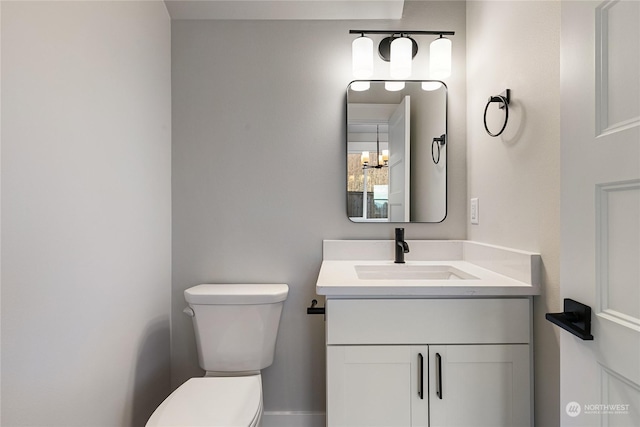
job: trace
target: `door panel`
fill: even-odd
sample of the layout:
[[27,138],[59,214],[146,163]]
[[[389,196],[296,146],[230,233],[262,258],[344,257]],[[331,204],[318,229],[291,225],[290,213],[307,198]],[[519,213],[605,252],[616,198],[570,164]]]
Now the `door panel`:
[[389,120],[389,220],[392,222],[408,222],[410,218],[410,110],[410,96],[405,96]]
[[640,69],[640,2],[615,1],[593,2],[562,2],[561,71],[562,106],[561,111],[562,195],[561,210],[561,293],[563,298],[571,298],[592,307],[592,333],[595,340],[586,342],[561,330],[561,402],[563,426],[640,425],[640,267]]

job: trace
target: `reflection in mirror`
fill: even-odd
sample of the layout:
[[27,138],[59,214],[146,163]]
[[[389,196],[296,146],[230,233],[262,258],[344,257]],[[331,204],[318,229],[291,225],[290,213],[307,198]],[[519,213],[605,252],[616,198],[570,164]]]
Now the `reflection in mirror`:
[[373,81],[351,83],[347,91],[347,215],[353,222],[441,222],[446,218],[447,198],[447,88],[443,83],[432,81],[418,81],[396,82]]

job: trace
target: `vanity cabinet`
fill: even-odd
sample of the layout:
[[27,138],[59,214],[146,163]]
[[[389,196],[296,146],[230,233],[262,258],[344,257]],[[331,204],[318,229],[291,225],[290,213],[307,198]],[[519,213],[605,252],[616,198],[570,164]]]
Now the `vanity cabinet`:
[[326,303],[327,335],[327,423],[328,427],[471,426],[511,427],[532,425],[531,404],[531,298],[443,299],[329,299]]

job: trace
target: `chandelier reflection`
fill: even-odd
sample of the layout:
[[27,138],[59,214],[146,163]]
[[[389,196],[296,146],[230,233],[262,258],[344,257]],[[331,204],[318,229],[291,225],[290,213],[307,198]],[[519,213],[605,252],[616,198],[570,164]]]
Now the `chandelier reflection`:
[[384,167],[388,167],[389,157],[389,150],[386,149],[381,151],[380,149],[379,130],[379,125],[376,125],[376,151],[375,155],[376,163],[374,164],[370,164],[370,151],[363,151],[361,157],[361,162],[363,169],[374,168],[379,169]]

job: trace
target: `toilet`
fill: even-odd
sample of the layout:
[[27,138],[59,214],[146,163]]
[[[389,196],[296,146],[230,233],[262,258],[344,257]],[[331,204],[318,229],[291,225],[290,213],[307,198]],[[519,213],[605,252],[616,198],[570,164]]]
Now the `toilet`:
[[146,427],[192,426],[227,427],[259,427],[263,409],[261,370],[273,364],[276,339],[283,305],[288,293],[288,286],[284,284],[203,284],[188,289],[184,292],[188,307],[183,311],[192,317],[200,367],[206,371],[204,377],[190,378],[162,402],[147,422]]

